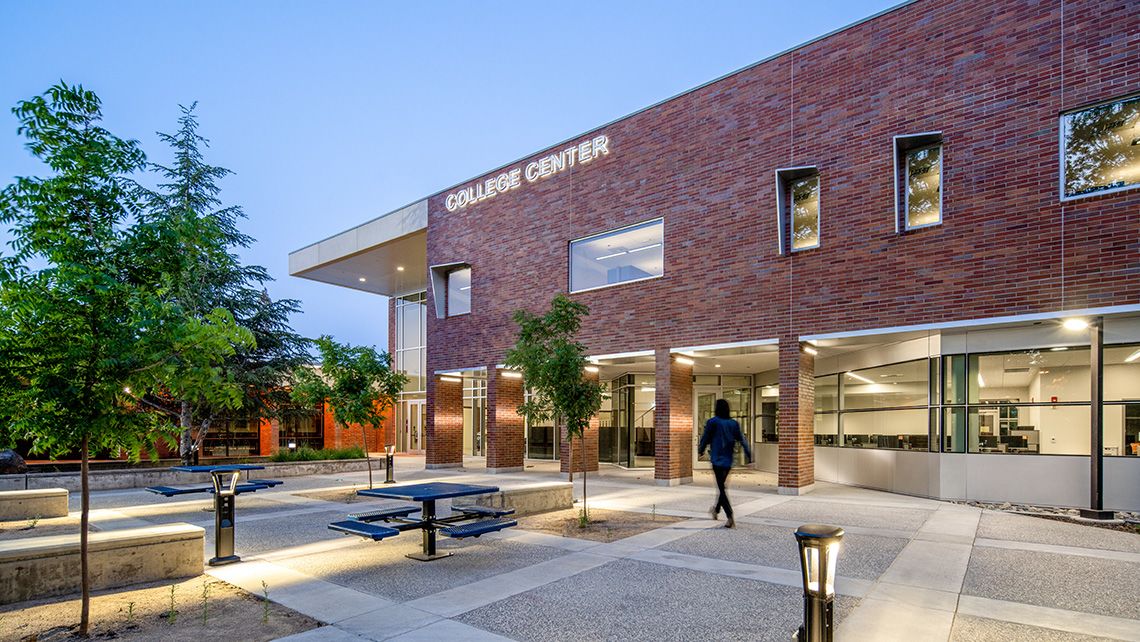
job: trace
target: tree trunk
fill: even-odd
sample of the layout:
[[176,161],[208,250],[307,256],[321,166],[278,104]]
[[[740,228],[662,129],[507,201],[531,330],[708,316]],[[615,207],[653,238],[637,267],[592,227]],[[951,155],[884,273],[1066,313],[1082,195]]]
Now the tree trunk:
[[366,426],[361,425],[364,451],[368,471],[369,485],[369,489],[373,489],[373,474],[371,460],[369,454],[366,429]]
[[560,419],[556,420],[558,426],[559,435],[565,432],[568,444],[567,455],[568,460],[567,464],[568,468],[568,481],[573,483],[574,479],[573,462],[573,441],[568,429]]
[[192,465],[192,453],[193,449],[192,430],[192,408],[188,402],[184,401],[181,403],[180,422],[181,432],[179,448],[179,453],[182,465]]
[[199,455],[202,451],[203,444],[211,426],[213,417],[207,417],[202,423],[196,436],[194,437],[191,456],[194,461],[194,464],[198,464]]
[[585,520],[588,524],[589,519],[587,505],[587,492],[586,483],[588,468],[585,447],[585,436],[584,431],[580,438],[581,446],[581,460],[583,463],[582,479],[583,485],[583,504],[582,509]]
[[89,492],[89,473],[88,469],[89,455],[89,436],[85,433],[82,440],[81,451],[81,501],[80,546],[81,581],[81,618],[79,632],[80,637],[87,637],[89,632],[90,588],[88,553]]

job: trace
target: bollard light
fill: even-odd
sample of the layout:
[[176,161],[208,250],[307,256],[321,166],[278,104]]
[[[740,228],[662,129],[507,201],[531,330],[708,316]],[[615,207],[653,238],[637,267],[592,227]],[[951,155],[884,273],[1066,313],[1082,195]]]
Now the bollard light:
[[385,460],[386,475],[385,484],[395,483],[394,476],[394,461],[395,445],[385,445],[386,462]]
[[835,576],[835,570],[841,542],[844,534],[843,529],[835,526],[816,524],[807,524],[798,528],[795,533],[799,549],[804,593],[804,623],[796,634],[798,642],[832,642],[834,638],[833,612]]

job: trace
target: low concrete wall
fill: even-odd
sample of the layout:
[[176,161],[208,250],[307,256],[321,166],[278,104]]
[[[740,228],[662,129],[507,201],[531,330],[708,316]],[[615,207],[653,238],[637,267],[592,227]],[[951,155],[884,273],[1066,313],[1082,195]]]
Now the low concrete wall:
[[457,504],[473,503],[480,506],[495,508],[512,508],[518,516],[571,508],[573,504],[573,486],[568,482],[556,482],[548,484],[544,484],[504,489],[496,493],[479,496],[474,502],[456,501]]
[[[190,577],[201,574],[203,569],[204,529],[189,524],[176,523],[159,526],[89,534],[89,565],[92,589],[106,589],[162,580]],[[80,577],[79,534],[0,541],[0,594],[0,605],[58,595],[70,594],[80,591]]]
[[[89,471],[91,490],[104,490],[136,488],[158,485],[188,485],[208,483],[209,479],[206,475],[176,472],[166,468],[139,468]],[[250,471],[250,475],[256,478],[276,478],[320,474],[334,474],[367,470],[367,461],[362,459],[304,462],[264,462],[264,471]],[[76,492],[80,490],[80,474],[76,472],[57,473],[31,473],[24,475],[0,475],[0,491],[51,488],[61,488]],[[372,460],[373,471],[384,471],[384,461],[381,457]]]
[[47,488],[49,489],[0,491],[0,521],[22,520],[39,518],[64,517],[68,515],[68,490],[61,488]]

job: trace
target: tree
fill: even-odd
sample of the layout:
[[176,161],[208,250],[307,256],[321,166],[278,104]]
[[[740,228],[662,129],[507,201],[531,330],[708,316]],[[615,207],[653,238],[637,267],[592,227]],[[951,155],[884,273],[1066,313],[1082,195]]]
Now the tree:
[[[296,300],[271,300],[264,285],[272,279],[262,266],[243,265],[235,250],[250,247],[255,240],[237,229],[244,214],[239,206],[222,207],[217,182],[232,172],[205,162],[202,151],[210,142],[199,134],[194,104],[182,108],[178,132],[158,136],[174,150],[174,162],[170,167],[151,163],[150,168],[162,178],[157,189],[140,192],[146,206],[140,214],[139,252],[150,257],[144,279],[163,282],[173,301],[188,317],[203,318],[218,307],[230,311],[239,325],[251,331],[255,342],[239,349],[224,362],[224,371],[243,390],[242,401],[237,411],[251,419],[276,416],[287,406],[288,394],[284,387],[291,372],[308,361],[308,342],[289,327],[289,316],[301,308]],[[143,401],[151,407],[177,418],[180,425],[179,455],[187,465],[200,450],[214,420],[236,409],[213,403],[201,388],[171,384]]]
[[335,421],[342,429],[353,423],[362,427],[362,440],[369,472],[369,487],[373,487],[371,463],[365,427],[379,428],[385,418],[385,411],[392,407],[407,381],[407,376],[392,369],[389,353],[369,347],[340,344],[326,334],[315,341],[320,357],[319,370],[302,368],[296,371],[292,391],[294,401],[310,408],[326,401],[331,407]]
[[569,441],[571,481],[573,468],[573,441],[576,437],[581,444],[582,461],[583,503],[581,521],[584,525],[589,519],[586,501],[585,431],[591,418],[600,411],[605,387],[599,382],[586,377],[583,371],[588,364],[585,346],[576,339],[583,317],[589,314],[588,307],[559,293],[552,299],[549,310],[540,317],[525,310],[517,310],[512,317],[519,328],[517,343],[506,353],[505,366],[520,371],[531,395],[517,410],[533,424],[554,419],[560,433],[564,429]]
[[161,284],[141,282],[135,274],[148,257],[137,255],[134,185],[127,176],[143,167],[146,159],[136,142],[120,139],[101,127],[101,104],[94,92],[60,83],[41,96],[20,103],[13,109],[30,152],[46,164],[51,174],[45,178],[19,178],[0,193],[0,221],[11,226],[13,255],[0,258],[0,368],[6,372],[0,394],[0,419],[6,427],[0,442],[31,441],[32,451],[56,456],[79,449],[81,460],[81,635],[88,635],[90,585],[87,559],[89,503],[88,464],[91,450],[126,450],[135,460],[162,435],[162,424],[152,413],[140,412],[129,391],[147,392],[161,379],[170,381],[172,363],[193,364],[193,380],[172,379],[179,385],[193,386],[219,404],[237,403],[240,391],[229,384],[218,366],[223,358],[250,338],[225,310],[215,310],[199,318],[187,318],[166,296]]

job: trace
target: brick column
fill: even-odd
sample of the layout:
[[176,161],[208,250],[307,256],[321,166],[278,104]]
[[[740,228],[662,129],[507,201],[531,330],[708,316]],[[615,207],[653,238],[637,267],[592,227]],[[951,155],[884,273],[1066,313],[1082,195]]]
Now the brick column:
[[778,493],[783,494],[797,495],[809,492],[814,488],[814,440],[815,370],[814,357],[803,351],[797,337],[781,337],[779,346],[779,453]]
[[517,410],[524,400],[523,380],[515,372],[497,369],[494,364],[487,367],[487,387],[486,464],[488,473],[501,473],[520,472],[524,469],[525,429],[525,422]]
[[[599,464],[599,432],[600,420],[597,414],[591,418],[583,436],[585,443],[585,466],[582,460],[582,442],[576,439],[573,444],[573,472],[579,473],[585,470],[589,472],[597,471]],[[569,445],[565,428],[561,428],[560,438],[560,470],[563,475],[567,475],[570,471],[570,464]],[[599,376],[598,373],[584,372],[583,377],[597,382]]]
[[463,423],[462,382],[460,377],[453,377],[459,381],[446,381],[438,376],[429,376],[427,380],[426,417],[426,469],[458,468],[462,466]]
[[657,349],[656,354],[656,383],[654,419],[655,443],[655,478],[658,484],[671,486],[693,482],[693,407],[692,366],[677,362],[667,349]]

